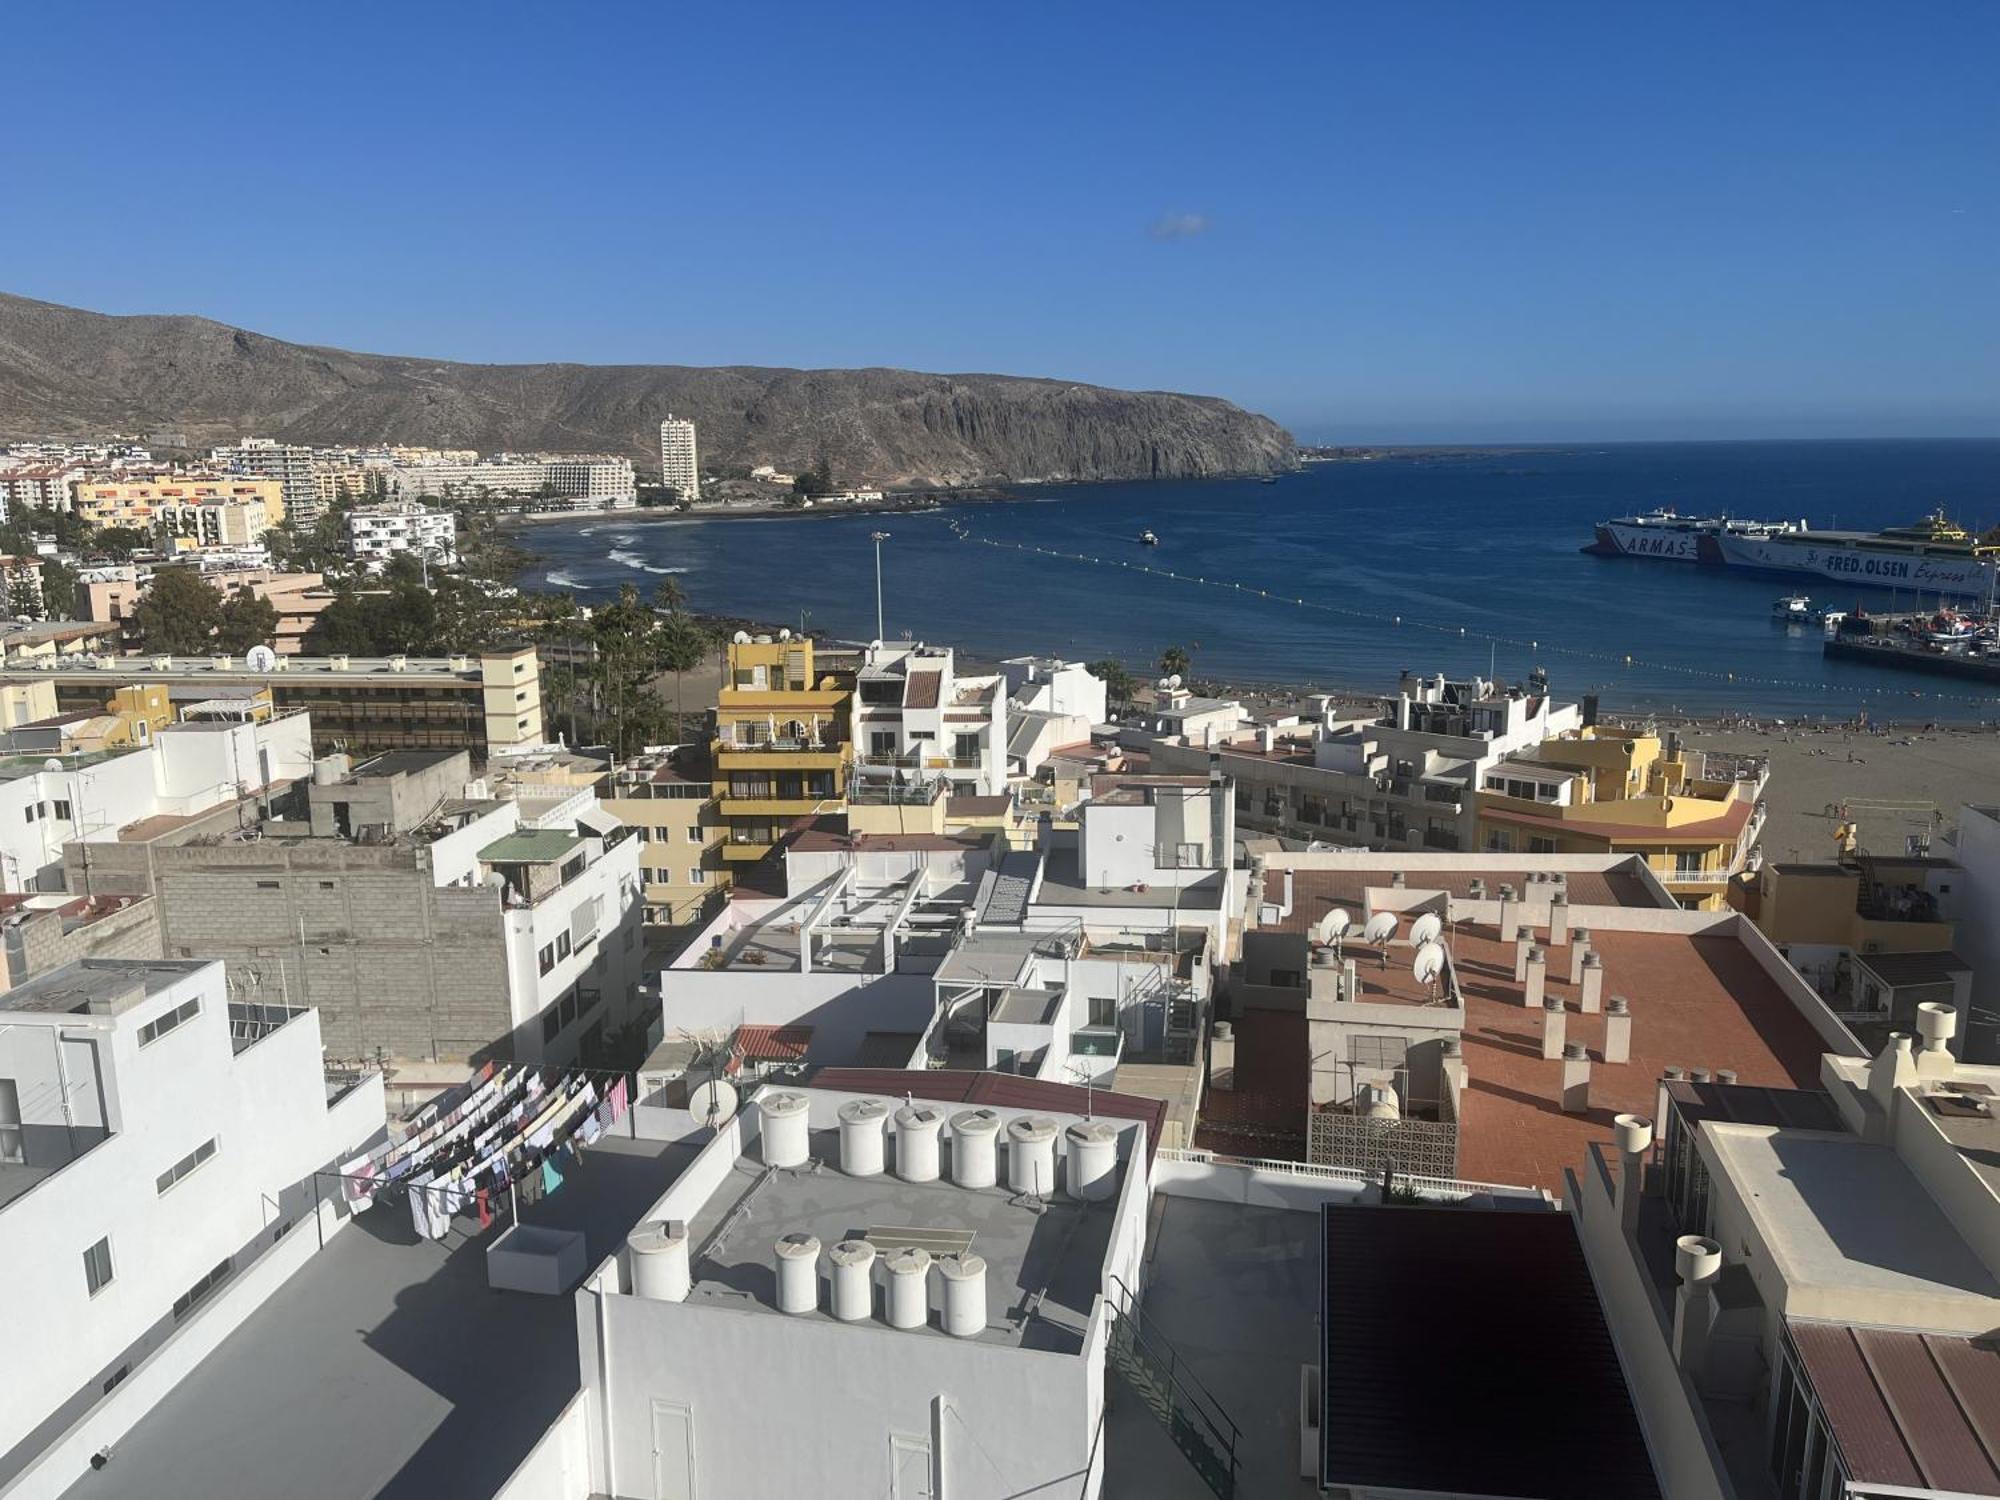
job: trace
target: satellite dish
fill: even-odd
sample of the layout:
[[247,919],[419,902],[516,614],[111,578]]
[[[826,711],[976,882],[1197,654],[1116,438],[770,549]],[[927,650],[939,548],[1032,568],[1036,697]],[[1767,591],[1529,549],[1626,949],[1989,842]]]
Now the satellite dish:
[[751,640],[750,634],[746,631],[742,630],[738,630],[734,634],[732,638],[733,643],[738,645],[749,644]]
[[276,652],[267,645],[260,644],[250,648],[245,657],[246,665],[253,672],[265,673],[274,670],[278,660]]
[[1168,686],[1172,689],[1179,689],[1183,683],[1183,679],[1181,674],[1176,673],[1170,675],[1168,679]]
[[1395,937],[1399,924],[1399,919],[1394,912],[1385,911],[1377,913],[1369,918],[1364,929],[1364,938],[1371,943],[1383,943]]
[[1428,986],[1436,982],[1443,972],[1445,961],[1445,951],[1436,941],[1427,941],[1418,948],[1412,963],[1413,974],[1419,982]]
[[782,628],[779,632],[778,637],[781,642],[790,640],[792,636],[792,632],[787,628]]
[[698,1127],[717,1130],[733,1116],[739,1102],[735,1088],[725,1080],[714,1079],[698,1086],[689,1096],[688,1113]]
[[1442,921],[1438,914],[1430,911],[1419,916],[1413,924],[1410,934],[1411,943],[1420,947],[1435,942],[1442,930]]
[[1321,944],[1336,943],[1351,925],[1351,917],[1345,909],[1332,908],[1312,928],[1312,938]]
[[61,773],[65,768],[65,763],[58,757],[50,757],[43,762],[43,771],[53,774]]

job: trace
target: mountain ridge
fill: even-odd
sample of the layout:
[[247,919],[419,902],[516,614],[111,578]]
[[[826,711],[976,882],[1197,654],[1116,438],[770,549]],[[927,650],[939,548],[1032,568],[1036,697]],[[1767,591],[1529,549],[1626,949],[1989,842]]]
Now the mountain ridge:
[[967,373],[935,374],[880,366],[811,370],[745,365],[478,364],[293,343],[196,315],[99,313],[0,293],[0,440],[172,430],[197,447],[253,435],[305,443],[402,443],[479,449],[606,451],[656,466],[658,422],[670,412],[696,421],[705,465],[805,468],[824,456],[842,481],[931,486],[1062,480],[1163,479],[1274,472],[1294,466],[1294,441],[1278,424],[1220,398],[1161,391],[1127,391],[1043,377]]

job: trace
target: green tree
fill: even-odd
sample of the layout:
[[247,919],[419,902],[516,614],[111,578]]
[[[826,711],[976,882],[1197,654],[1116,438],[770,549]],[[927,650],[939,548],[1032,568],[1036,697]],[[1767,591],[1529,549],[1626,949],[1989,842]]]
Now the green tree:
[[217,648],[225,653],[242,654],[255,646],[271,644],[275,637],[279,620],[278,611],[269,600],[248,589],[239,589],[223,601],[219,611],[216,638]]
[[78,576],[73,568],[57,559],[44,559],[41,576],[45,618],[59,620],[74,618],[78,605]]
[[1131,701],[1138,682],[1134,675],[1118,660],[1106,658],[1089,664],[1087,670],[1105,684],[1108,698],[1113,705],[1127,704]]
[[596,610],[591,621],[591,637],[596,649],[591,674],[604,718],[606,737],[616,755],[623,758],[670,737],[671,729],[667,708],[657,692],[656,681],[664,666],[660,614],[643,599],[635,585],[621,587],[617,600]]
[[1179,645],[1171,645],[1162,651],[1159,661],[1159,667],[1162,675],[1187,675],[1191,669],[1191,657],[1187,647]]
[[374,629],[368,606],[361,596],[343,591],[316,616],[309,634],[309,642],[314,655],[374,655]]
[[122,560],[129,558],[133,552],[146,549],[151,546],[151,539],[147,532],[136,528],[124,527],[109,527],[98,531],[90,545],[91,550]]
[[134,613],[145,651],[163,654],[197,654],[211,649],[221,613],[221,599],[217,592],[193,569],[177,567],[159,569]]

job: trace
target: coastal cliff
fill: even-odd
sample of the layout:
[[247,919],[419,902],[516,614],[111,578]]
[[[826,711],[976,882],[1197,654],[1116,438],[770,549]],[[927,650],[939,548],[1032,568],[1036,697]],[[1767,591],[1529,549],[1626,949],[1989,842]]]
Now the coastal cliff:
[[474,365],[293,344],[193,316],[112,316],[0,294],[0,439],[166,433],[195,448],[251,435],[309,444],[413,444],[482,450],[610,451],[656,468],[658,422],[670,412],[698,423],[704,466],[804,469],[824,457],[842,481],[921,486],[1065,480],[1173,479],[1285,470],[1294,466],[1294,440],[1274,422],[1217,398],[1162,392],[1131,392],[1045,379],[978,374],[938,375],[892,369],[798,370],[759,367]]

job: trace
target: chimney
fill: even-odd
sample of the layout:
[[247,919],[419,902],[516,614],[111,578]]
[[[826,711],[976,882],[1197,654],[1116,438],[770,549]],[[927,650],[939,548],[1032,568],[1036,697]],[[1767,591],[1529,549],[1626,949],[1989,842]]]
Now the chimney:
[[1950,1003],[1932,1001],[1917,1006],[1916,1024],[1922,1041],[1921,1051],[1916,1055],[1916,1070],[1919,1080],[1949,1079],[1955,1075],[1955,1059],[1948,1046],[1957,1026],[1957,1011]]
[[1483,901],[1486,895],[1484,879],[1474,877],[1469,883],[1467,899],[1471,901]]
[[1685,1069],[1678,1066],[1669,1066],[1664,1069],[1656,1087],[1656,1108],[1654,1116],[1655,1120],[1664,1121],[1670,1119],[1671,1101],[1667,1086],[1672,1082],[1685,1080]]
[[1534,929],[1527,925],[1518,925],[1514,930],[1515,947],[1513,977],[1516,983],[1525,982],[1528,955],[1533,945]]
[[1538,947],[1531,947],[1526,958],[1524,1005],[1531,1010],[1542,1004],[1546,996],[1546,984],[1547,966],[1543,950]]
[[1209,1069],[1209,1085],[1212,1089],[1227,1092],[1234,1090],[1234,1055],[1235,1047],[1232,1022],[1219,1021],[1213,1024],[1210,1046]]
[[1631,1018],[1628,999],[1621,995],[1612,995],[1606,1006],[1603,1051],[1604,1061],[1608,1064],[1622,1064],[1630,1061]]
[[1736,1070],[1730,1069],[1716,1069],[1715,1074],[1715,1083],[1725,1085],[1735,1085],[1738,1081],[1738,1074]]
[[1588,929],[1579,927],[1572,932],[1570,942],[1570,966],[1569,983],[1576,984],[1581,982],[1583,957],[1592,950],[1591,935]]
[[1551,898],[1549,906],[1549,946],[1554,947],[1565,945],[1568,940],[1569,906],[1567,895],[1559,890]]
[[1282,874],[1283,897],[1280,913],[1281,918],[1290,916],[1294,908],[1295,872],[1291,867],[1287,867]]
[[1542,1007],[1543,1017],[1541,1055],[1547,1061],[1561,1058],[1564,1052],[1566,1025],[1566,1011],[1560,999],[1550,998],[1544,1001]]
[[1879,1110],[1879,1115],[1871,1122],[1879,1138],[1887,1139],[1894,1116],[1895,1093],[1898,1088],[1915,1086],[1919,1072],[1912,1056],[1912,1039],[1908,1033],[1894,1031],[1880,1054],[1871,1061],[1867,1087]]
[[1572,1042],[1565,1045],[1562,1052],[1562,1111],[1571,1114],[1587,1114],[1589,1110],[1589,1090],[1590,1062],[1584,1043]]
[[1698,1084],[1705,1084],[1712,1082],[1712,1075],[1709,1069],[1701,1067],[1695,1067],[1690,1074],[1691,1081]]
[[1620,1162],[1617,1184],[1617,1201],[1622,1228],[1628,1240],[1635,1238],[1643,1195],[1646,1158],[1653,1144],[1654,1131],[1652,1121],[1636,1114],[1622,1113],[1615,1117],[1614,1123]]
[[1268,754],[1273,751],[1275,743],[1275,728],[1269,724],[1263,724],[1258,727],[1258,742],[1261,752]]
[[1581,969],[1580,1006],[1581,1012],[1594,1014],[1599,1010],[1603,984],[1604,970],[1600,956],[1595,951],[1584,956]]
[[1497,888],[1497,896],[1499,908],[1496,924],[1496,930],[1504,941],[1509,928],[1510,909],[1514,894],[1512,884],[1503,882]]
[[1442,1043],[1441,1067],[1444,1087],[1448,1090],[1454,1107],[1454,1118],[1458,1118],[1457,1109],[1460,1097],[1466,1085],[1468,1075],[1463,1054],[1462,1042],[1458,1036],[1447,1036]]
[[1702,1383],[1710,1330],[1714,1315],[1714,1286],[1722,1267],[1722,1250],[1715,1241],[1689,1234],[1676,1240],[1676,1272],[1680,1283],[1676,1298],[1673,1331],[1673,1353],[1684,1374],[1698,1389]]

